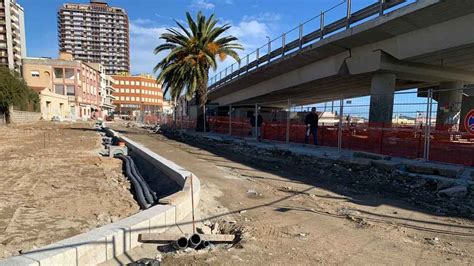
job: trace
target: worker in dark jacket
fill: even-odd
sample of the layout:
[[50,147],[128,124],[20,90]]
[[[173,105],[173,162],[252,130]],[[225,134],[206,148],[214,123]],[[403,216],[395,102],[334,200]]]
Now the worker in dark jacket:
[[[261,136],[261,127],[263,123],[263,119],[261,115],[259,113],[256,120],[255,117],[255,115],[252,115],[250,119],[250,123],[252,127],[252,136],[256,138],[258,140],[260,140]],[[256,124],[255,122],[257,122],[257,126]]]
[[307,145],[309,138],[310,134],[312,134],[314,139],[314,145],[318,145],[317,138],[318,123],[319,119],[318,115],[316,112],[316,108],[312,107],[311,111],[305,118],[306,129],[305,142]]

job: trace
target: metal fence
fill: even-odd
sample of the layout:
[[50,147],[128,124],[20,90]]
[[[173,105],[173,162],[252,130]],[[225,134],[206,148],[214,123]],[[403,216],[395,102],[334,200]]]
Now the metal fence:
[[[241,57],[241,62],[235,63],[216,73],[209,80],[209,90],[213,90],[219,86],[259,68],[292,53],[296,52],[332,35],[360,24],[366,21],[385,14],[415,1],[413,0],[372,0],[370,4],[360,9],[354,7],[358,0],[343,0],[334,6],[305,21],[274,39],[269,38],[267,43],[253,51]],[[341,18],[339,14],[346,14]]]
[[[463,120],[461,108],[462,100],[452,101],[447,105],[441,106],[438,102],[442,90],[408,90],[394,93],[392,121],[380,122],[369,122],[370,112],[370,97],[346,98],[342,95],[340,99],[308,106],[291,106],[291,98],[285,101],[287,107],[283,108],[269,107],[269,104],[252,106],[231,106],[207,107],[206,127],[211,132],[229,135],[244,138],[255,138],[251,122],[256,109],[263,120],[260,136],[262,140],[295,143],[305,143],[307,129],[304,120],[312,107],[316,107],[319,118],[319,124],[317,134],[318,145],[360,151],[364,151],[393,156],[461,164],[468,166],[474,166],[474,134],[470,134],[463,126]],[[167,117],[162,124],[181,129],[195,129],[196,122],[186,117]],[[313,144],[313,136],[309,136],[308,144]]]

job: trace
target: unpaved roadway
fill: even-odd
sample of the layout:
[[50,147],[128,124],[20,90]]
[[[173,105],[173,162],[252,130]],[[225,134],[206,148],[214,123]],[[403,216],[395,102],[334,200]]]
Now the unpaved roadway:
[[0,258],[8,257],[64,239],[131,215],[140,209],[129,189],[130,185],[122,173],[122,162],[117,159],[102,157],[98,154],[101,148],[101,138],[89,123],[65,124],[55,124],[48,121],[31,125],[0,127]]
[[[236,223],[245,232],[241,244],[228,250],[216,249],[209,252],[194,252],[178,255],[168,254],[163,256],[163,264],[170,265],[210,264],[214,265],[325,264],[348,264],[352,265],[383,264],[417,264],[422,265],[445,264],[457,265],[474,263],[474,223],[472,219],[435,215],[417,206],[415,196],[411,201],[391,193],[385,194],[375,190],[371,193],[356,182],[344,182],[351,170],[334,164],[321,169],[279,159],[274,161],[270,155],[260,157],[233,149],[232,146],[188,140],[188,144],[142,130],[121,127],[127,136],[145,145],[159,154],[193,172],[200,178],[202,187],[200,211],[202,220],[218,221],[222,224]],[[151,258],[157,254],[148,254]]]

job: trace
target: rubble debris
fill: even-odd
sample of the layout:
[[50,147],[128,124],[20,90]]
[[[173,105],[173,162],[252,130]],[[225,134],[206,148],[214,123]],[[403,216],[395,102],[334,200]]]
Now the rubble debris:
[[219,224],[217,221],[212,227],[211,234],[218,234],[219,232]]
[[205,225],[201,227],[198,227],[195,229],[199,232],[197,233],[204,234],[210,234],[212,233],[212,229],[209,227]]
[[[405,169],[392,159],[384,158],[384,160],[373,160],[362,157],[356,158],[319,158],[315,156],[292,153],[290,157],[285,153],[277,153],[270,144],[268,149],[251,145],[243,141],[234,141],[228,137],[220,141],[209,139],[201,135],[178,134],[164,130],[163,134],[170,138],[210,150],[216,149],[220,152],[230,152],[234,155],[239,155],[250,163],[258,161],[258,166],[274,171],[285,171],[285,169],[292,169],[292,173],[311,178],[311,182],[329,184],[334,191],[348,195],[355,195],[371,193],[382,194],[386,197],[402,198],[410,204],[439,215],[446,215],[470,218],[474,218],[474,184],[469,180],[462,180],[454,177],[462,171],[462,167],[454,167],[449,165],[420,162],[415,162]],[[461,185],[466,187],[466,193],[462,192],[459,196],[463,196],[462,200],[453,201],[447,196],[440,197],[439,191]],[[263,196],[253,189],[249,189],[246,194],[251,198],[258,198]],[[276,168],[277,164],[284,167]],[[408,172],[411,168],[412,172]]]
[[464,198],[467,194],[467,189],[465,186],[457,185],[459,186],[454,186],[446,189],[440,190],[438,193],[438,195],[453,198]]

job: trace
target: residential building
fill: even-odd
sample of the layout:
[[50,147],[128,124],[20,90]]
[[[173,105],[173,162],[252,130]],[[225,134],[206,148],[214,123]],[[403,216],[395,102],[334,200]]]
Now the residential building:
[[101,114],[102,118],[106,118],[106,116],[112,115],[116,106],[113,103],[116,97],[112,95],[115,91],[114,87],[114,80],[111,76],[106,74],[105,67],[100,64],[96,63],[89,63],[95,70],[99,71],[99,90],[100,104]]
[[142,112],[149,113],[156,113],[162,111],[163,101],[163,94],[161,89],[161,85],[157,84],[155,78],[150,75],[143,74],[134,76],[128,75],[117,75],[113,76],[115,83],[115,90],[114,94],[115,98],[114,104],[116,105],[116,110],[121,114],[137,116]]
[[23,8],[14,0],[0,0],[0,65],[6,66],[11,69],[21,73],[21,59],[26,56],[26,40],[25,35],[24,12]]
[[91,0],[89,4],[64,4],[62,8],[58,11],[59,46],[61,50],[69,52],[77,59],[85,62],[98,63],[102,64],[106,69],[106,74],[117,74],[123,72],[130,72],[129,35],[129,25],[128,16],[124,9],[115,7],[108,6],[107,1]]
[[[44,58],[24,58],[22,70],[23,77],[29,86],[40,92],[40,98],[44,98],[42,101],[41,110],[47,110],[44,119],[49,119],[58,113],[54,112],[48,113],[48,110],[62,110],[57,105],[64,103],[63,99],[67,98],[67,110],[61,113],[65,116],[60,118],[81,119],[85,120],[96,118],[101,116],[100,104],[99,87],[100,73],[90,64],[73,59],[72,54],[61,52],[58,59]],[[53,100],[52,97],[55,97],[62,100]],[[42,87],[47,90],[41,90]]]
[[64,120],[71,117],[70,115],[70,111],[68,106],[69,104],[67,95],[58,94],[46,87],[30,87],[39,94],[40,102],[40,106],[41,118],[48,121],[53,119]]

